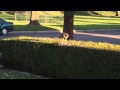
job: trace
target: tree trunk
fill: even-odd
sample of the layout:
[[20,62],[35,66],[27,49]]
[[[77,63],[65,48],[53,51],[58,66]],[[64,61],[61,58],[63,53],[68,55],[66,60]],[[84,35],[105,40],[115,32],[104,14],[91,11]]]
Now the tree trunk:
[[31,11],[30,21],[29,25],[40,25],[39,22],[39,11]]
[[120,11],[116,11],[116,16],[120,16]]
[[69,35],[68,40],[71,39],[73,39],[73,23],[74,15],[75,11],[64,11],[64,22],[63,33],[68,33]]
[[15,15],[15,11],[12,11],[12,14]]

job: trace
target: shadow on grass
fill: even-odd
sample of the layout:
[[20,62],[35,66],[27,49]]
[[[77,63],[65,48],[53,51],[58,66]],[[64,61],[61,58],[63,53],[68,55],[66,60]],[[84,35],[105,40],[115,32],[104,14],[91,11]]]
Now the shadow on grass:
[[85,16],[91,15],[87,12],[89,11],[76,11],[75,15],[87,15]]
[[98,15],[101,15],[99,14],[94,11],[76,11],[75,15],[82,15],[85,16],[83,15],[87,16]]
[[[104,16],[108,14],[102,15],[102,12],[100,15],[98,12],[94,11],[77,11],[75,14],[75,15],[80,16],[90,16],[103,17],[112,17],[119,18],[119,16],[109,16],[109,13],[108,16]],[[112,11],[110,12],[116,13],[116,11]]]
[[6,17],[3,17],[3,19],[8,20],[16,20],[12,17],[8,17],[10,16]]
[[57,29],[45,26],[39,25],[34,26],[30,25],[14,25],[15,31],[38,31],[51,30],[57,30]]

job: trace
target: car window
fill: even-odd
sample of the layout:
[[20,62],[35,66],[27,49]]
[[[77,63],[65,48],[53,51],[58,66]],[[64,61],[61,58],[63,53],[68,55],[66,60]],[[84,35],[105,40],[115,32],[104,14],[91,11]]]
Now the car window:
[[7,22],[5,20],[1,19],[0,20],[0,24],[4,24],[2,23]]
[[0,18],[0,24],[4,23],[3,22]]

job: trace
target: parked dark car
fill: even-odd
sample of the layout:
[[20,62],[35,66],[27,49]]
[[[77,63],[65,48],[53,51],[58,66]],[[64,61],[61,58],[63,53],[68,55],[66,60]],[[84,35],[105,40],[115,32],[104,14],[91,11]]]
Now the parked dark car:
[[9,34],[7,33],[13,31],[14,29],[13,22],[8,22],[0,18],[0,34],[5,35]]

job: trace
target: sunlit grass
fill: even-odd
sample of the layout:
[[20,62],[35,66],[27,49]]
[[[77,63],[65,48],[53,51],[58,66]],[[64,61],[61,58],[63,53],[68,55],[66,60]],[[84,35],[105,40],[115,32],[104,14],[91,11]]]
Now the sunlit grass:
[[9,20],[7,21],[11,21],[15,24],[13,25],[25,25],[29,24],[29,21],[17,21]]
[[84,25],[97,24],[95,25],[99,24],[100,25],[107,24],[111,25],[111,23],[114,24],[119,24],[120,22],[120,18],[112,17],[106,17],[100,16],[102,17],[94,16],[75,16],[74,21],[74,25]]
[[[33,30],[41,31],[42,30],[57,30],[62,31],[63,29],[63,14],[61,12],[55,11],[47,11],[47,15],[46,12],[40,11],[40,19],[39,19],[41,26],[33,26],[31,27],[26,25],[29,24],[29,19],[25,20],[25,15],[21,16],[20,15],[21,19],[22,20],[16,20],[15,22],[14,17],[14,15],[4,14],[0,14],[0,17],[8,21],[9,21],[13,22],[15,26],[15,30],[17,31],[24,30],[28,31],[28,30],[32,31]],[[77,30],[98,29],[120,29],[120,17],[113,16],[115,15],[115,12],[110,12],[112,11],[106,12],[95,11],[99,14],[101,13],[101,15],[103,14],[104,16],[87,16],[79,15],[75,15],[74,20],[74,29]],[[28,17],[29,18],[29,14]],[[107,15],[104,15],[105,14]],[[23,20],[22,18],[23,17]]]
[[40,13],[38,14],[42,15],[46,15],[47,12],[47,16],[48,15],[57,16],[55,15],[59,16],[63,15],[61,12],[57,11],[51,11],[43,12],[45,11],[40,11]]

